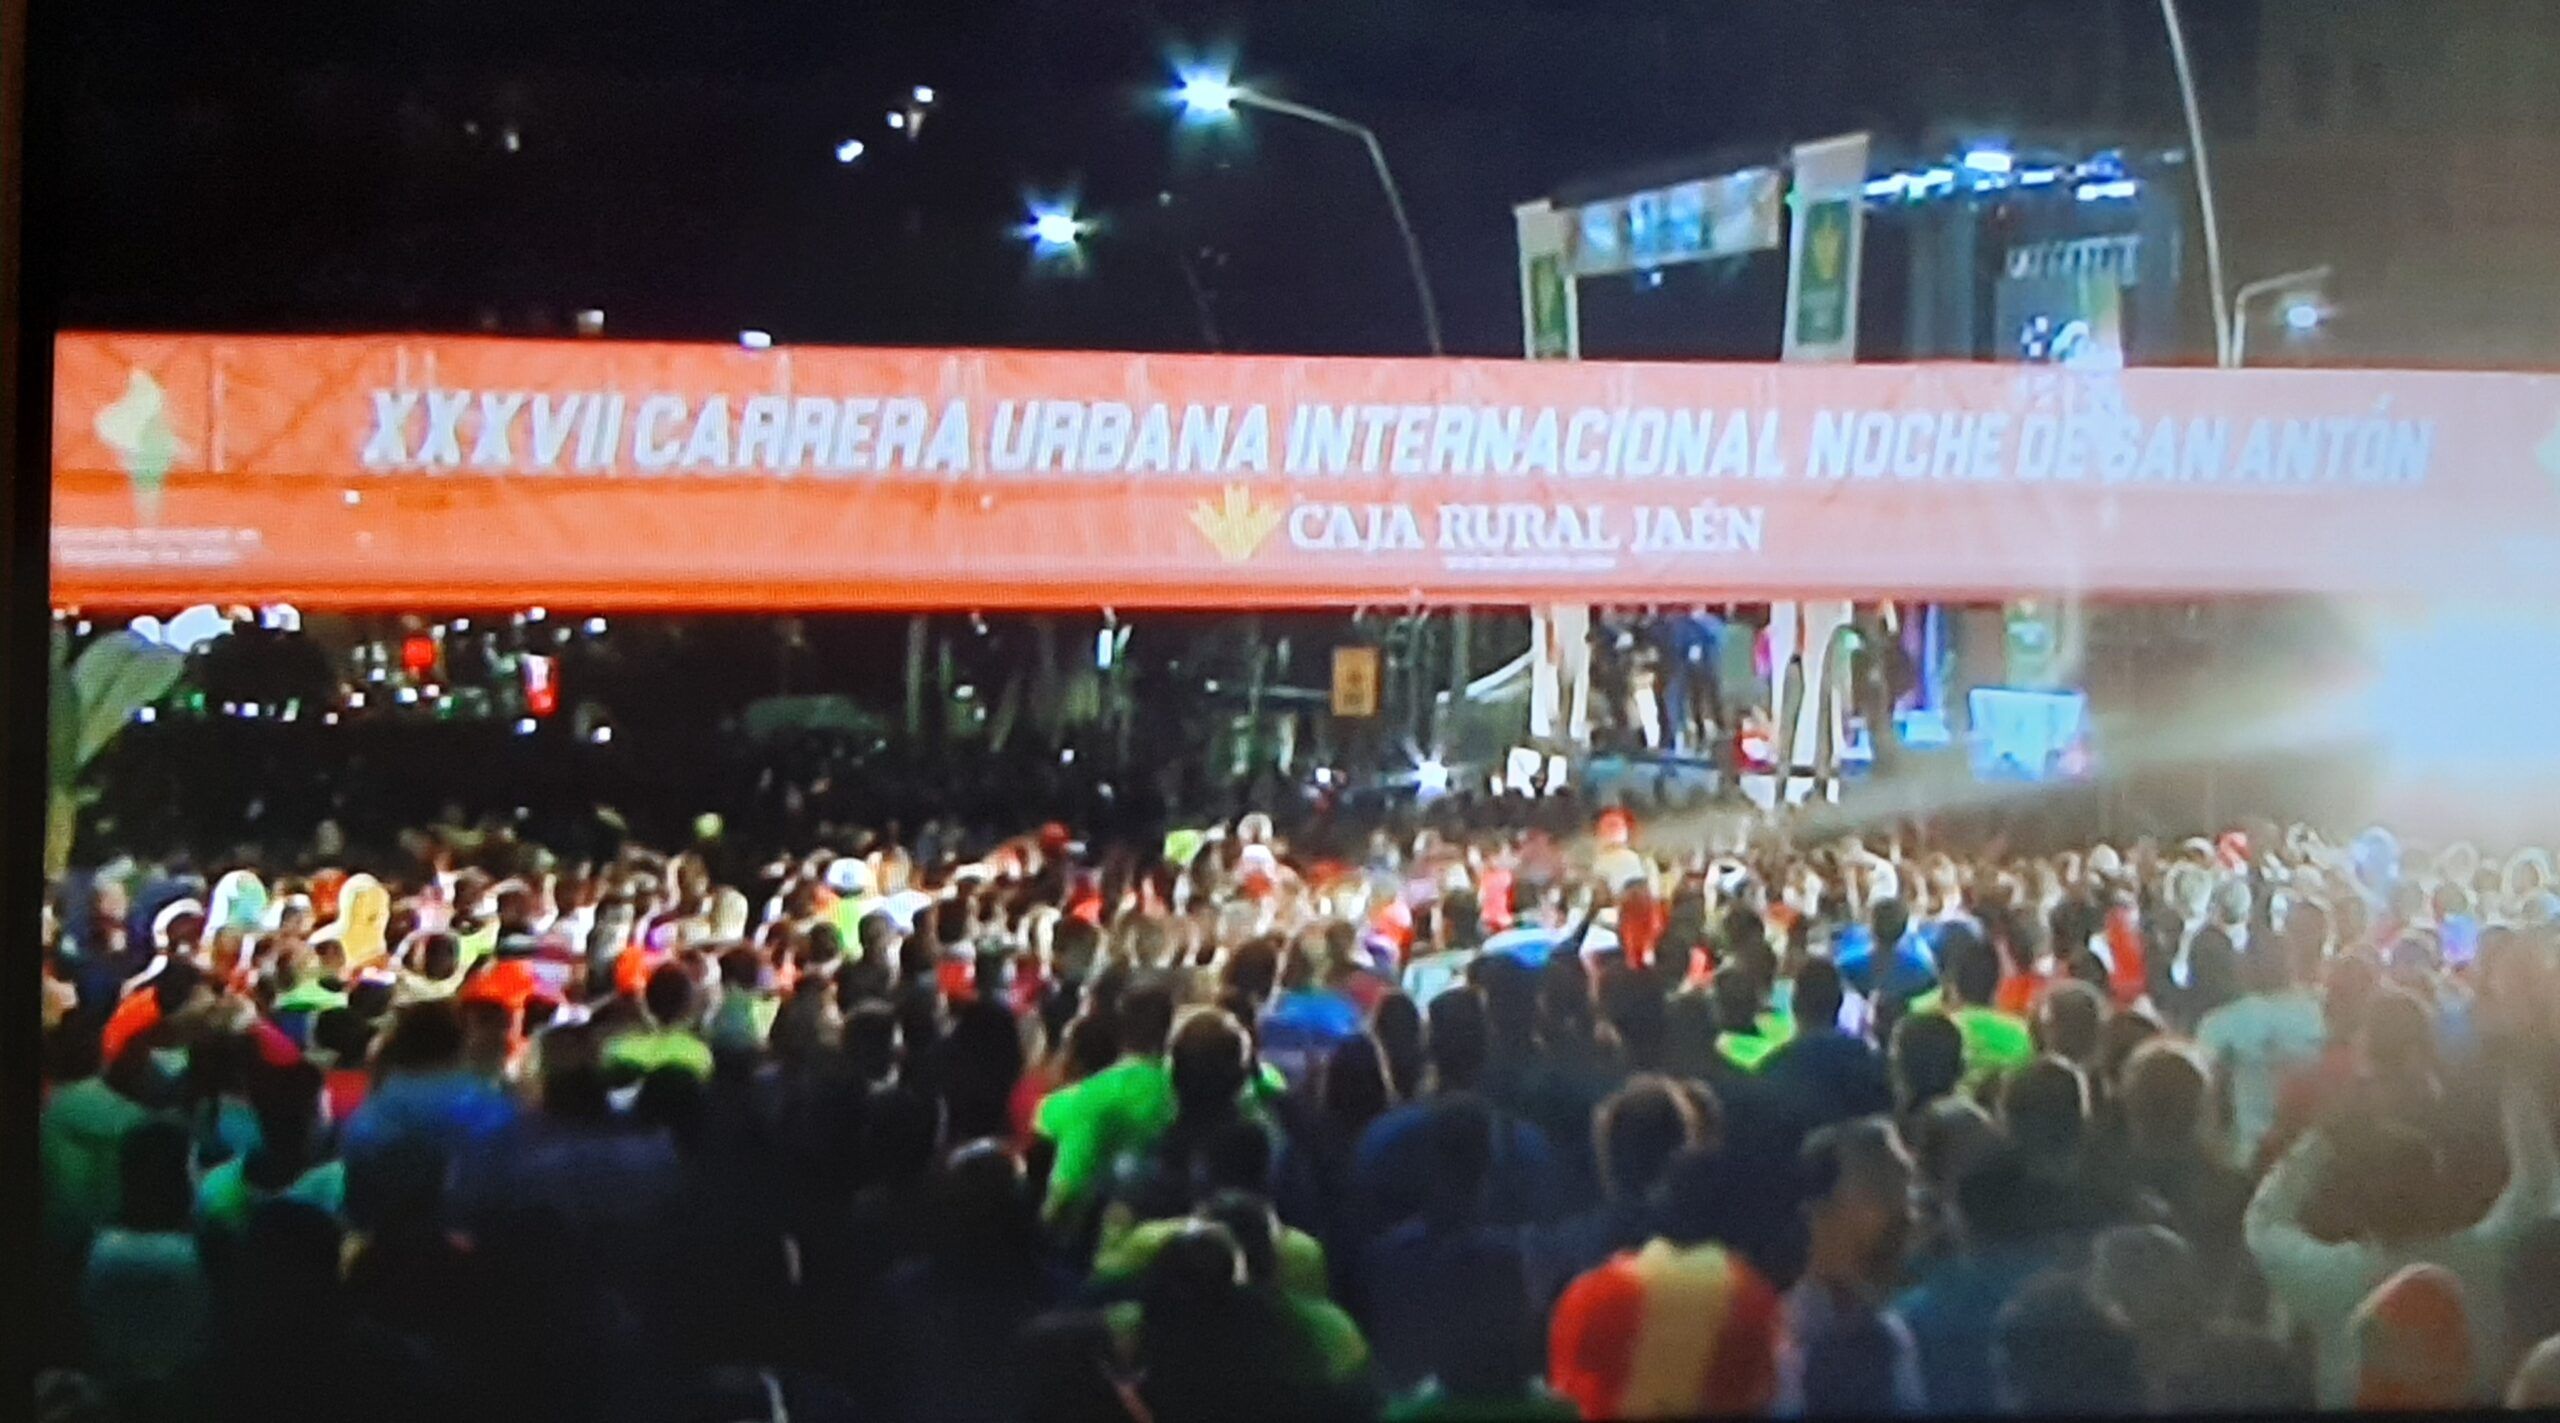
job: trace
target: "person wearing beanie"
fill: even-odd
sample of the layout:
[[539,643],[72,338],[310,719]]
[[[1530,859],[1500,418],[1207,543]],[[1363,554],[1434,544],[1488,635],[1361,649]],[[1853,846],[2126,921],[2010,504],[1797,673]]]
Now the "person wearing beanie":
[[2439,1266],[2420,1264],[2404,1267],[2379,1286],[2360,1304],[2351,1321],[2358,1364],[2354,1405],[2360,1412],[2460,1408],[2473,1398],[2474,1344],[2460,1280]]
[[1779,1294],[1743,1256],[1719,1244],[1716,1157],[1693,1150],[1674,1163],[1662,1184],[1659,1228],[1651,1240],[1578,1277],[1566,1290],[1551,1315],[1548,1363],[1550,1385],[1587,1419],[1760,1413],[1777,1402],[1784,1312]]
[[[2555,1150],[2548,1102],[2529,1076],[2517,1072],[2504,1085],[2502,1112],[2509,1180],[2486,1214],[2463,1228],[2445,1232],[2441,1215],[2447,1175],[2432,1141],[2406,1125],[2357,1117],[2310,1131],[2263,1179],[2243,1218],[2245,1237],[2275,1299],[2310,1329],[2317,1344],[2319,1391],[2323,1407],[2349,1407],[2359,1394],[2360,1306],[2393,1270],[2421,1264],[2441,1267],[2459,1282],[2470,1327],[2472,1393],[2486,1399],[2501,1384],[2505,1361],[2512,1358],[2503,1307],[2505,1266],[2534,1225],[2560,1204],[2560,1150]],[[2352,1234],[2346,1239],[2325,1239],[2304,1223],[2316,1186],[2326,1180],[2343,1187]]]

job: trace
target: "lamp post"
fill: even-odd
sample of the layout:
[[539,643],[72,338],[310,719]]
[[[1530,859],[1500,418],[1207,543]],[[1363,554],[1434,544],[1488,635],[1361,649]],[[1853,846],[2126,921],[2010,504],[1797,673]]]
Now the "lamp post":
[[[2273,292],[2307,295],[2329,279],[2332,269],[2325,264],[2252,282],[2242,287],[2233,297],[2227,367],[2237,369],[2245,364],[2249,309],[2252,302]],[[2319,313],[2315,305],[2302,307],[2312,312],[2311,325],[2317,325]]]
[[1444,354],[1438,313],[1417,238],[1409,220],[1400,191],[1376,134],[1366,126],[1328,112],[1239,86],[1223,75],[1200,71],[1182,77],[1174,94],[1187,113],[1204,118],[1223,117],[1243,106],[1310,122],[1356,138],[1364,145],[1398,228],[1421,312],[1428,348],[1435,357]]
[[2177,0],[2158,0],[2180,92],[2196,177],[2219,365],[2224,368],[2235,367],[2232,333],[2233,323],[2224,275],[2217,209],[2199,100]]
[[[1241,106],[1303,120],[1359,139],[1367,152],[1401,238],[1420,310],[1428,349],[1435,358],[1445,354],[1437,307],[1418,241],[1393,174],[1376,134],[1366,126],[1329,112],[1239,86],[1225,73],[1202,69],[1180,75],[1174,97],[1188,115],[1204,119],[1226,118]],[[1464,607],[1451,610],[1450,706],[1453,718],[1468,681],[1469,613]]]

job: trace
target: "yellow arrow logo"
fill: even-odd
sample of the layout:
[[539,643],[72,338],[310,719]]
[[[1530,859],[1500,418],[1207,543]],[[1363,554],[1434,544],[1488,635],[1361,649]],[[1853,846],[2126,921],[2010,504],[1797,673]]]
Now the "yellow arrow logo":
[[1226,563],[1239,563],[1251,558],[1280,522],[1282,516],[1279,508],[1256,503],[1248,487],[1235,483],[1224,487],[1222,502],[1214,504],[1205,498],[1195,505],[1189,516],[1191,524],[1207,539]]

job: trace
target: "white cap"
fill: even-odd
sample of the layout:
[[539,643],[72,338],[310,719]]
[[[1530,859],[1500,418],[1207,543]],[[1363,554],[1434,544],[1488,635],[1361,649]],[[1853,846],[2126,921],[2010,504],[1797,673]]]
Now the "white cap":
[[866,895],[872,892],[873,878],[869,865],[859,857],[840,857],[827,864],[824,873],[824,883],[833,891],[842,896],[852,897]]

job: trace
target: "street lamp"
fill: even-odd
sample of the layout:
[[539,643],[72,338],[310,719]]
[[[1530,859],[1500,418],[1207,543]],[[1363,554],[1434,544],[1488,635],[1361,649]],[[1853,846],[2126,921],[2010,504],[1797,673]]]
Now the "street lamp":
[[1075,199],[1031,197],[1027,201],[1027,218],[1015,231],[1031,243],[1035,257],[1047,259],[1080,257],[1082,240],[1093,230],[1094,224],[1077,213]]
[[2275,293],[2291,297],[2282,314],[2287,328],[2299,334],[2315,330],[2327,314],[2319,298],[2318,288],[2330,278],[2333,269],[2325,264],[2248,283],[2235,294],[2232,304],[2228,367],[2236,369],[2245,363],[2249,308],[2253,301]]
[[1240,105],[1314,123],[1359,139],[1366,148],[1402,239],[1422,315],[1429,350],[1435,357],[1444,353],[1438,314],[1419,246],[1397,184],[1375,133],[1366,126],[1324,111],[1238,86],[1227,74],[1206,68],[1179,74],[1173,96],[1188,118],[1217,119],[1231,116]]
[[1066,249],[1075,245],[1082,233],[1082,226],[1071,212],[1054,209],[1035,213],[1027,226],[1036,246],[1053,250]]
[[2234,324],[2231,304],[2227,302],[2217,208],[2199,100],[2177,0],[2158,0],[2179,87],[2195,169],[2219,365],[2227,369],[2238,365],[2231,335]]
[[1237,87],[1224,76],[1210,71],[1196,71],[1180,78],[1175,97],[1187,113],[1200,116],[1222,116],[1231,112],[1238,95]]

